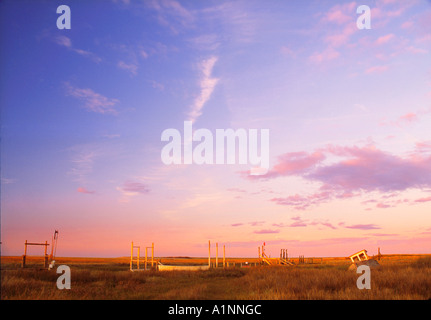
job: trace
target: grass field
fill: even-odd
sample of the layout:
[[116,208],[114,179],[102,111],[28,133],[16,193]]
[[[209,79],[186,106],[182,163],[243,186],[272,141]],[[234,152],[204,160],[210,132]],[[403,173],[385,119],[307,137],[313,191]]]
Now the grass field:
[[[313,259],[319,263],[298,265],[293,267],[271,266],[244,267],[246,262],[253,263],[258,259],[229,259],[230,264],[236,263],[236,267],[211,269],[206,271],[152,271],[130,272],[128,258],[57,258],[54,270],[40,270],[41,264],[24,269],[20,268],[21,257],[1,257],[1,299],[107,299],[120,300],[124,299],[167,300],[173,299],[186,300],[236,300],[249,299],[253,300],[300,299],[340,299],[344,300],[373,299],[385,300],[400,299],[431,299],[431,255],[384,255],[380,261],[381,268],[371,270],[371,290],[359,290],[355,284],[359,275],[354,271],[347,270],[350,264],[346,258],[331,258]],[[63,264],[68,265],[71,269],[71,290],[58,290],[55,283],[60,275],[55,272],[57,266]],[[161,258],[163,264],[205,264],[208,260],[204,258]]]

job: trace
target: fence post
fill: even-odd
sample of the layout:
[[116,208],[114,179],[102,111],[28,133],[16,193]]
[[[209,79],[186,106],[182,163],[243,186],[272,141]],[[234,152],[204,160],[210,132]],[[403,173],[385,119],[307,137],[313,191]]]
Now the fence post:
[[155,242],[151,243],[151,270],[154,266],[154,243]]
[[215,267],[218,268],[218,243],[216,243],[216,260]]
[[133,240],[131,243],[131,253],[130,266],[130,270],[134,269],[133,268]]
[[139,271],[140,267],[140,246],[138,246],[137,257],[137,268]]
[[208,242],[208,254],[209,252],[208,259],[208,264],[209,268],[211,268],[211,264],[210,249],[210,239]]

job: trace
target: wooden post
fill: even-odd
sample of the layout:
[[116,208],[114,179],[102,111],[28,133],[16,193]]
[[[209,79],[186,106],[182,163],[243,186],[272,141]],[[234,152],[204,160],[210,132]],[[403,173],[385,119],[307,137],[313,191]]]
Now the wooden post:
[[54,259],[53,258],[53,254],[54,244],[54,236],[52,236],[52,243],[51,241],[52,244],[50,256],[50,260]]
[[148,251],[148,247],[145,247],[145,270],[147,270],[147,261]]
[[130,270],[134,269],[133,268],[133,242],[132,240],[131,247],[131,253],[130,266]]
[[24,254],[22,258],[22,268],[25,268],[26,262],[27,246],[27,240],[25,240],[25,247]]
[[48,268],[48,260],[47,249],[48,243],[49,242],[45,241],[44,259],[44,267],[47,268]]
[[140,267],[140,246],[138,246],[137,259],[137,268],[139,271]]
[[223,245],[223,268],[226,268],[225,251],[225,245]]
[[218,243],[216,243],[216,269],[218,266]]
[[211,252],[210,247],[211,247],[210,243],[210,239],[208,242],[208,254],[209,252],[208,259],[208,264],[209,268],[211,267],[211,263],[210,250]]
[[258,254],[259,260],[261,258],[260,247],[259,245],[258,250]]
[[152,253],[151,266],[153,269],[154,257],[154,243],[152,243]]

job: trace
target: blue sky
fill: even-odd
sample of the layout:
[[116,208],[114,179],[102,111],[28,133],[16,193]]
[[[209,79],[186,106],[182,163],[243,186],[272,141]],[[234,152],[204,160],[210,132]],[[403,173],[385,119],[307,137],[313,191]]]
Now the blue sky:
[[[45,241],[56,227],[65,234],[64,255],[127,255],[128,244],[132,239],[159,243],[160,254],[174,254],[182,249],[168,247],[166,237],[190,247],[184,254],[198,254],[208,239],[231,245],[233,254],[253,256],[260,241],[288,247],[298,254],[323,255],[348,255],[359,247],[385,245],[388,251],[429,252],[431,184],[427,179],[430,175],[431,67],[431,6],[429,1],[376,0],[365,3],[350,1],[117,1],[3,1],[0,5],[0,67],[2,214],[2,249],[4,254],[21,254],[22,241],[34,237]],[[160,160],[162,130],[170,128],[181,130],[185,120],[194,120],[194,128],[270,129],[270,170],[268,175],[254,179],[246,176],[247,166],[165,165]],[[372,30],[358,30],[356,7],[366,3],[371,9]],[[71,30],[58,30],[56,7],[65,3],[71,7]],[[112,249],[103,252],[101,242],[112,241]],[[317,243],[328,243],[323,252]]]

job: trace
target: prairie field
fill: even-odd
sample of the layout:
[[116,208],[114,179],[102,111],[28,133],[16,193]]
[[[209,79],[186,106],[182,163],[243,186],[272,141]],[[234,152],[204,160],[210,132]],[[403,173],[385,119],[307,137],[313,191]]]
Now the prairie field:
[[[20,265],[21,257],[1,257],[1,300],[90,300],[94,299],[125,300],[302,300],[418,300],[431,299],[431,255],[384,255],[379,262],[381,266],[371,270],[371,289],[357,289],[356,282],[359,276],[355,271],[349,270],[350,262],[345,258],[314,258],[312,264],[297,264],[293,266],[269,266],[261,265],[253,266],[257,259],[228,259],[230,267],[196,271],[162,271],[150,270],[138,272],[129,271],[129,258],[56,258],[56,265],[53,270],[43,270],[41,262],[28,260],[29,266],[23,270]],[[56,268],[63,264],[69,266],[71,271],[71,289],[59,290],[55,284],[60,275],[55,272]],[[179,264],[195,265],[208,263],[208,258],[157,258],[166,264]]]

